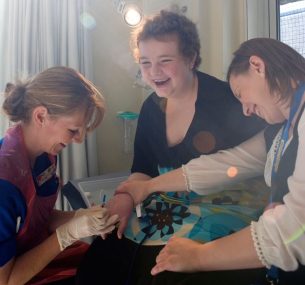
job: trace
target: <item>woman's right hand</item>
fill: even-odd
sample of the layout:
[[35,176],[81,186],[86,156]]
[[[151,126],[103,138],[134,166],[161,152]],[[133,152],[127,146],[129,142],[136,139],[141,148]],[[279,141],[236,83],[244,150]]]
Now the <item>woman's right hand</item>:
[[99,206],[86,209],[83,214],[73,218],[68,222],[60,226],[56,229],[56,233],[57,237],[60,247],[61,251],[78,240],[84,238],[89,237],[95,235],[101,235],[106,234],[112,231],[115,227],[115,225],[119,218],[118,215],[110,215],[108,210]]

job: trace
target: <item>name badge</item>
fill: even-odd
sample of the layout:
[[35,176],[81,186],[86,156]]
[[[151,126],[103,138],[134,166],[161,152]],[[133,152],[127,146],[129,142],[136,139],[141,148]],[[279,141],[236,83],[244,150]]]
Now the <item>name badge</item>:
[[40,186],[42,185],[51,178],[54,174],[56,170],[56,168],[55,164],[51,164],[49,167],[38,176],[36,177],[36,181],[39,187]]

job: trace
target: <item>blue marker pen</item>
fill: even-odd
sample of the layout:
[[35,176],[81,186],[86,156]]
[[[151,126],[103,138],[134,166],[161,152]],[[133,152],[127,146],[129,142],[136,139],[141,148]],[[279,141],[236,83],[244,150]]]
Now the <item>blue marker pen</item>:
[[101,200],[101,202],[102,208],[105,204],[106,200],[106,195],[104,194]]

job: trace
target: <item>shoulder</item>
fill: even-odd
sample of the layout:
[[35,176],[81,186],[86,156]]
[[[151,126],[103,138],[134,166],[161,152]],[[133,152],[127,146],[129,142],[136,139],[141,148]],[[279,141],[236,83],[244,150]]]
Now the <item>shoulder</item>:
[[160,98],[154,91],[153,93],[149,95],[147,99],[143,102],[140,113],[140,117],[139,119],[140,121],[144,119],[144,118],[149,119],[155,119],[159,117],[158,115],[162,113],[163,113],[164,108],[165,106],[165,102],[164,98]]
[[27,207],[25,199],[20,190],[14,185],[8,181],[0,178],[0,217],[1,215],[0,224],[0,242],[3,238],[3,235],[8,235],[11,230],[15,234],[16,232],[16,223],[18,216],[23,221],[26,215]]
[[198,70],[196,74],[197,74],[199,85],[202,85],[202,87],[210,87],[218,89],[225,89],[230,90],[229,84],[225,81],[219,79],[211,75],[199,71]]
[[6,180],[2,179],[0,179],[0,193],[1,197],[0,202],[0,211],[7,209],[11,211],[16,210],[14,211],[19,211],[23,209],[25,206],[25,201],[23,196],[17,187],[10,182]]
[[0,179],[0,192],[1,196],[0,203],[0,253],[0,267],[7,263],[12,257],[16,255],[16,238],[17,226],[21,227],[26,215],[26,205],[24,200],[21,194],[17,188],[12,184],[6,180]]
[[156,106],[156,107],[160,105],[160,103],[162,100],[162,98],[161,98],[154,92],[150,94],[144,101],[142,106],[142,110],[143,108],[147,108],[151,107]]
[[228,83],[208,74],[201,72],[197,71],[198,83],[198,92],[200,97],[210,102],[219,102],[223,103],[225,102],[238,105],[239,103],[237,99],[234,96],[232,92]]

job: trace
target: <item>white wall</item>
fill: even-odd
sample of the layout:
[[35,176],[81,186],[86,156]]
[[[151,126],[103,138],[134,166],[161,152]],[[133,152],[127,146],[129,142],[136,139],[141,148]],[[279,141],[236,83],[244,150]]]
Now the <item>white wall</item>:
[[132,157],[130,154],[124,154],[122,146],[123,138],[123,124],[122,120],[116,117],[118,111],[129,111],[138,112],[142,101],[142,93],[141,89],[133,86],[134,79],[133,77],[137,69],[129,48],[129,37],[131,29],[124,24],[120,14],[117,13],[115,8],[110,0],[95,0],[91,2],[91,13],[96,21],[96,26],[92,33],[93,39],[93,68],[94,76],[93,81],[102,92],[106,100],[107,106],[107,111],[101,126],[98,129],[97,137],[99,150],[97,155],[99,159],[99,170],[100,174],[129,169]]
[[[115,117],[118,111],[130,111],[139,112],[146,91],[138,87],[133,87],[134,77],[137,67],[132,58],[129,48],[129,38],[131,29],[125,25],[121,17],[116,11],[112,0],[91,0],[92,14],[96,21],[96,28],[92,31],[93,41],[93,60],[94,82],[101,90],[107,101],[107,111],[106,116],[101,126],[98,130],[99,158],[99,168],[101,174],[129,169],[133,155],[125,155],[122,148],[123,134],[123,125],[121,120]],[[219,78],[225,78],[226,69],[231,59],[231,54],[246,37],[245,10],[245,0],[148,0],[136,1],[141,4],[145,13],[150,14],[174,4],[187,7],[186,15],[192,19],[197,25],[201,39],[203,63],[200,69]]]

